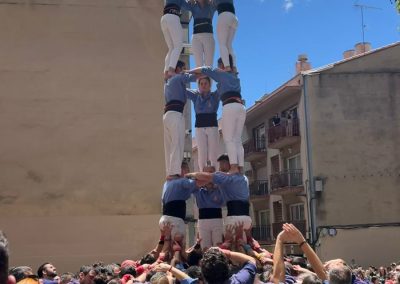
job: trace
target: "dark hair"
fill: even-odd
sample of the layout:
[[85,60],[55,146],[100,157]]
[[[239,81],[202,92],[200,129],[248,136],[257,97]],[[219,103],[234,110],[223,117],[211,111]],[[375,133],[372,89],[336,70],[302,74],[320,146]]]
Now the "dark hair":
[[229,265],[227,257],[218,249],[210,248],[205,252],[201,261],[201,269],[204,277],[209,284],[219,283],[223,283],[225,281],[229,278]]
[[31,273],[32,269],[30,267],[26,266],[18,266],[20,267],[15,267],[11,269],[10,268],[9,274],[14,276],[16,280],[17,283],[22,280],[26,278],[27,276],[27,271],[30,271]]
[[178,60],[176,67],[177,68],[182,68],[186,65],[185,62],[184,62],[180,60]]
[[[229,54],[229,64],[231,69],[233,69],[233,58],[231,54]],[[221,57],[218,59],[218,64],[222,64],[225,68],[225,66]]]
[[8,266],[9,258],[8,245],[8,241],[6,237],[2,231],[0,231],[0,283],[7,283],[8,277]]
[[304,276],[302,284],[321,284],[323,283],[321,279],[319,279],[316,275],[309,273],[311,274],[308,274],[305,278]]
[[199,85],[202,80],[206,80],[210,83],[208,84],[211,84],[211,80],[210,77],[206,76],[207,77],[202,77],[198,79],[198,83]]
[[220,162],[221,161],[225,161],[229,162],[229,156],[226,154],[222,154],[222,155],[218,157],[217,161]]
[[63,273],[60,277],[60,284],[67,284],[71,282],[76,278],[75,274],[70,272],[65,272],[67,273]]
[[125,266],[127,267],[122,267],[119,273],[119,277],[122,278],[124,275],[129,274],[133,276],[134,277],[136,277],[136,271],[135,267],[131,266]]
[[41,265],[39,267],[37,271],[37,274],[39,278],[43,278],[43,270],[44,270],[46,265],[51,263],[48,262],[46,262]]
[[186,274],[192,278],[195,279],[197,278],[199,280],[204,281],[202,272],[200,267],[196,265],[192,265],[194,266],[190,266],[186,271]]
[[79,272],[84,274],[85,276],[92,270],[94,270],[94,267],[89,265],[84,265],[80,267],[80,271]]
[[151,264],[155,262],[156,261],[155,257],[151,254],[147,254],[145,255],[144,255],[140,261],[140,263],[141,265],[146,264]]
[[350,268],[346,266],[343,266],[343,267],[331,269],[329,272],[329,283],[332,284],[351,284],[352,282],[352,274]]
[[201,259],[202,259],[203,255],[204,254],[200,251],[192,250],[188,255],[188,257],[187,262],[189,266],[198,266]]
[[303,268],[307,268],[307,264],[306,260],[302,257],[297,257],[297,256],[293,258],[291,262],[292,265],[298,265]]

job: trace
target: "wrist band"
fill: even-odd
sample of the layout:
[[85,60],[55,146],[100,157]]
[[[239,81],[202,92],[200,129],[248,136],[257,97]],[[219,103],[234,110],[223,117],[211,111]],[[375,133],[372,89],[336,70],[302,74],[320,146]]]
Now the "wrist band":
[[173,267],[171,264],[170,267],[168,271],[168,272],[172,272],[171,271]]
[[305,241],[302,241],[299,245],[300,248],[305,244],[308,242],[304,240]]

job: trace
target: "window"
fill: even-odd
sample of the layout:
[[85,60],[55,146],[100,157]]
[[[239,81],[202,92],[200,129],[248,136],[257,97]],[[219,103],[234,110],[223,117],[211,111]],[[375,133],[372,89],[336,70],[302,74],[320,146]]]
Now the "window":
[[257,150],[261,150],[266,148],[265,145],[265,128],[264,124],[262,124],[253,129],[253,137],[255,142],[255,146]]
[[290,205],[290,217],[291,221],[300,221],[305,220],[304,211],[304,204],[302,203],[297,203],[299,204],[294,204]]
[[270,225],[270,217],[269,210],[260,210],[259,213],[259,225],[262,226],[266,226]]

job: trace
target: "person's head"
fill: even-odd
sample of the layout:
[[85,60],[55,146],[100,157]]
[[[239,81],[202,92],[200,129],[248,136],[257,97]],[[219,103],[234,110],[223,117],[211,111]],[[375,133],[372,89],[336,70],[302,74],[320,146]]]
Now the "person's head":
[[229,262],[226,256],[217,248],[210,248],[205,252],[201,261],[201,270],[204,277],[207,283],[211,284],[222,283],[226,281],[229,277],[230,273],[229,272]]
[[119,276],[121,279],[124,275],[129,274],[133,276],[134,277],[136,277],[136,271],[135,267],[131,266],[124,266],[123,268],[122,266],[120,273],[119,271]]
[[334,260],[330,260],[324,263],[324,268],[328,271],[334,268],[340,268],[348,265],[346,263],[343,259],[332,259]]
[[303,268],[306,268],[307,270],[307,261],[302,257],[297,257],[297,256],[293,258],[291,262],[293,266],[294,265],[298,265]]
[[55,277],[57,276],[56,267],[50,263],[47,262],[38,267],[37,274],[39,278],[47,279],[51,280]]
[[[218,68],[223,69],[221,70],[225,70],[225,66],[226,67],[223,62],[222,58],[219,58],[218,61]],[[232,71],[233,68],[233,58],[230,54],[229,56],[229,64]]]
[[400,272],[396,272],[394,278],[394,284],[400,284]]
[[398,266],[395,266],[394,271],[400,273],[400,265],[396,265]]
[[215,167],[211,166],[207,166],[203,167],[203,172],[212,173],[216,172],[215,171]]
[[341,267],[336,267],[330,270],[329,271],[329,283],[332,284],[351,284],[352,282],[352,276],[351,269],[347,266],[343,266]]
[[155,262],[156,260],[156,259],[153,254],[148,254],[144,255],[140,261],[140,265],[147,264],[151,264]]
[[80,284],[94,284],[94,279],[97,274],[97,273],[94,267],[93,266],[85,265],[83,266],[81,266],[79,274],[79,280]]
[[211,79],[208,77],[200,77],[202,78],[198,79],[198,88],[200,93],[202,94],[206,94],[210,92],[211,90]]
[[151,277],[149,282],[152,284],[169,284],[169,280],[166,273],[162,272],[157,272]]
[[195,265],[194,266],[190,266],[186,271],[186,274],[192,278],[194,279],[198,279],[198,283],[200,284],[205,283],[204,280],[203,273],[202,275],[201,268],[199,266]]
[[14,284],[16,282],[14,276],[9,276],[9,270],[8,272],[9,266],[9,256],[8,245],[8,241],[5,235],[1,230],[0,232],[0,283]]
[[10,268],[9,274],[14,276],[15,279],[17,283],[23,279],[29,276],[31,276],[33,275],[33,271],[31,267],[25,266],[19,266],[11,269]]
[[230,168],[231,168],[228,155],[226,154],[224,154],[219,157],[218,157],[217,161],[219,162],[219,170],[222,172],[229,172]]
[[200,262],[203,256],[203,254],[201,250],[199,250],[193,249],[188,255],[188,257],[187,262],[189,266],[196,266],[200,265]]
[[379,283],[379,278],[376,276],[372,276],[371,279],[371,283],[374,284],[379,284],[380,282]]
[[186,65],[183,61],[179,60],[177,63],[175,70],[175,73],[181,73],[186,70]]
[[66,273],[61,274],[60,279],[60,284],[62,284],[79,283],[75,276],[75,274],[70,272],[66,272]]
[[183,161],[181,165],[181,175],[183,176],[190,172],[190,168],[187,162]]
[[309,273],[311,274],[306,274],[308,275],[303,278],[302,284],[321,284],[323,283],[321,279],[319,279],[316,275]]

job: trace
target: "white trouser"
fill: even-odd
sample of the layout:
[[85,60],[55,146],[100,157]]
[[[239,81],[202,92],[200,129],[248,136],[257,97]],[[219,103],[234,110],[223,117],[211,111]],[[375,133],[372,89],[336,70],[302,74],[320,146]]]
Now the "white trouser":
[[[224,231],[226,230],[227,226],[233,226],[235,227],[242,223],[243,223],[243,228],[244,230],[248,230],[251,229],[252,225],[252,221],[251,217],[243,215],[244,216],[226,216],[224,220]],[[242,239],[246,241],[246,236],[244,232],[243,231],[243,235]]]
[[195,133],[198,152],[198,161],[199,171],[203,171],[203,169],[207,164],[208,159],[211,163],[211,166],[217,167],[219,139],[218,127],[205,127],[203,128],[195,128]]
[[237,164],[242,167],[244,166],[244,151],[241,138],[245,120],[246,118],[246,112],[245,108],[242,104],[238,103],[231,103],[224,106],[223,105],[221,122],[223,138],[229,159],[231,164]]
[[168,52],[165,58],[165,66],[164,71],[166,71],[171,67],[175,69],[180,56],[183,45],[183,30],[182,26],[180,22],[180,17],[172,14],[167,14],[162,16],[161,21],[161,28],[164,35],[165,41],[168,47]]
[[198,226],[199,236],[201,240],[201,245],[202,249],[207,248],[213,247],[217,246],[223,242],[223,221],[220,217],[216,219],[199,219],[198,222]]
[[229,53],[233,59],[233,66],[237,67],[236,62],[236,57],[234,53],[232,45],[233,41],[238,25],[238,20],[234,13],[228,12],[223,12],[218,16],[217,29],[217,36],[220,49],[220,55],[225,66],[229,66]]
[[198,34],[193,34],[192,39],[192,49],[195,60],[196,67],[205,66],[213,66],[214,55],[215,51],[215,42],[214,37],[212,33],[196,33]]
[[166,171],[167,175],[172,175],[181,174],[181,165],[183,158],[185,130],[185,124],[183,114],[179,112],[175,111],[169,111],[164,114],[163,118],[164,132],[164,143],[165,159]]
[[171,237],[173,240],[176,234],[180,234],[184,237],[185,237],[186,229],[185,224],[183,219],[171,216],[166,215],[162,215],[159,221],[159,226],[160,230],[163,230],[165,225],[169,222],[172,228],[171,233]]

